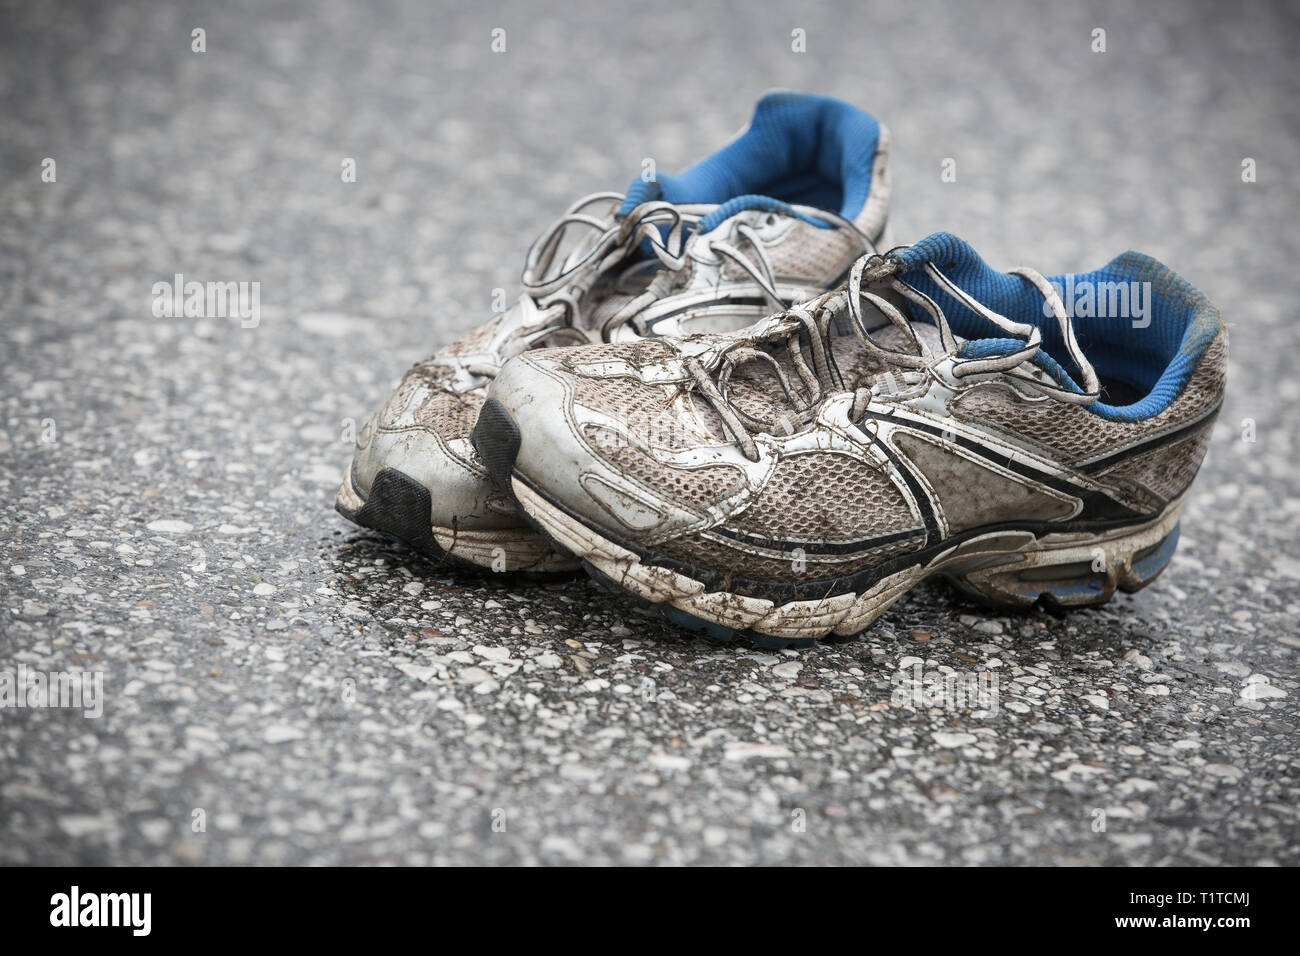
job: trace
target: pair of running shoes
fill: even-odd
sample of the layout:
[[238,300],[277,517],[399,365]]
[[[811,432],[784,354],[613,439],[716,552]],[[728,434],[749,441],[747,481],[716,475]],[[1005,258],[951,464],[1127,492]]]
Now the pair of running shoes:
[[726,640],[738,633],[778,644],[860,632],[908,589],[935,573],[993,606],[1093,605],[1146,586],[1168,564],[1177,544],[1182,501],[1202,462],[1225,387],[1227,333],[1216,306],[1159,261],[1130,250],[1092,272],[1047,277],[1027,267],[995,272],[965,241],[944,232],[895,248],[889,238],[889,134],[874,117],[842,101],[815,95],[776,93],[762,98],[749,125],[725,147],[678,175],[637,178],[625,194],[596,194],[574,204],[528,251],[519,301],[485,325],[413,367],[361,433],[336,501],[341,514],[441,559],[501,571],[555,572],[576,569],[663,610],[670,620]]

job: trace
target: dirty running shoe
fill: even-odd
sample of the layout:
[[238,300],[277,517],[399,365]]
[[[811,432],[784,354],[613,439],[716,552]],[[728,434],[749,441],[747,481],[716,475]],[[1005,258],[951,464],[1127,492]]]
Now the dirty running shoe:
[[1187,282],[1150,257],[1129,251],[1095,272],[1045,278],[1031,269],[993,272],[964,241],[938,233],[910,247],[857,261],[844,287],[735,333],[531,353],[509,362],[494,382],[473,437],[483,459],[526,516],[598,578],[660,607],[675,621],[726,639],[740,631],[790,641],[860,632],[910,587],[937,572],[971,595],[997,605],[1092,605],[1144,587],[1168,564],[1177,543],[1180,506],[1205,453],[1225,385],[1226,332],[1217,307]]
[[780,93],[762,98],[749,125],[731,143],[678,176],[634,180],[626,195],[596,194],[574,204],[529,250],[523,273],[524,293],[511,309],[408,371],[393,395],[359,433],[353,460],[338,491],[336,509],[350,520],[393,535],[426,552],[497,570],[560,570],[577,564],[554,554],[541,537],[521,521],[511,503],[496,490],[469,440],[488,386],[505,360],[525,350],[578,343],[617,342],[704,330],[735,330],[838,285],[859,255],[885,245],[889,189],[887,131],[873,117],[845,103],[820,96]]

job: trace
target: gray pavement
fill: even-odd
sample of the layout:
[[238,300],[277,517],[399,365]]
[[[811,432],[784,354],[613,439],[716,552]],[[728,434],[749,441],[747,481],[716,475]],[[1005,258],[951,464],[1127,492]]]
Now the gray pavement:
[[[1300,21],[1293,4],[851,4],[794,10],[775,3],[354,4],[4,4],[0,9],[0,671],[101,673],[101,717],[72,708],[0,708],[0,863],[840,863],[1297,864],[1297,721],[1300,584],[1295,211],[1300,193]],[[895,133],[895,230],[902,241],[944,228],[966,237],[997,267],[1030,264],[1046,273],[1092,268],[1133,247],[1174,266],[1220,303],[1233,330],[1229,394],[1169,572],[1143,593],[1070,615],[986,613],[938,585],[908,595],[862,638],[794,653],[712,644],[664,625],[583,578],[548,583],[450,573],[338,518],[331,503],[350,437],[410,363],[487,316],[495,288],[514,294],[526,244],[576,195],[626,184],[647,156],[671,172],[722,143],[768,87],[808,89],[849,98],[885,119]],[[154,316],[154,285],[186,279],[260,282],[260,322]],[[915,699],[898,673],[936,687],[996,689],[996,697]],[[206,53],[191,51],[193,28],[205,29]],[[794,29],[805,30],[807,53],[791,52]]]

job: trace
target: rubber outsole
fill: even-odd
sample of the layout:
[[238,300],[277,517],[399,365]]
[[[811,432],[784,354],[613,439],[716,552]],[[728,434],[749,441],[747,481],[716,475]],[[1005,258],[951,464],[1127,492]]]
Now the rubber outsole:
[[715,589],[650,554],[638,554],[609,539],[553,501],[514,468],[522,437],[506,408],[489,397],[471,439],[498,487],[514,502],[521,516],[561,553],[578,557],[594,579],[661,611],[670,622],[723,642],[743,637],[763,646],[805,646],[830,635],[851,636],[864,630],[897,599],[928,576],[940,575],[986,606],[1023,609],[1037,603],[1063,608],[1103,604],[1119,590],[1132,593],[1152,582],[1168,564],[1177,545],[1181,501],[1172,502],[1161,514],[1137,524],[1098,532],[1061,532],[1048,525],[1038,531],[997,529],[965,539],[875,581],[863,591],[782,603]]
[[450,559],[450,555],[436,543],[429,518],[431,511],[431,497],[427,488],[406,474],[395,469],[382,469],[377,474],[367,495],[363,499],[352,481],[350,471],[343,481],[363,503],[355,510],[347,507],[342,491],[336,501],[336,510],[349,520],[359,525],[391,535],[439,560]]
[[1108,550],[1099,544],[1057,548],[1045,553],[1046,557],[1035,562],[1032,552],[1025,566],[1009,569],[989,569],[943,575],[960,591],[989,606],[1001,608],[1024,608],[1040,602],[1047,606],[1060,609],[1105,604],[1119,591],[1134,593],[1150,584],[1168,565],[1176,549],[1180,534],[1180,525],[1175,521],[1169,530],[1158,524],[1157,540],[1145,544],[1150,535],[1140,538],[1129,535],[1124,547]]
[[432,561],[458,569],[503,572],[510,571],[543,575],[566,574],[576,570],[576,564],[565,562],[560,567],[548,547],[531,534],[514,535],[501,531],[472,531],[434,526],[431,521],[432,501],[429,490],[418,481],[398,469],[384,468],[377,473],[367,494],[362,495],[348,471],[336,497],[335,508],[343,516],[354,523],[396,538],[416,549]]

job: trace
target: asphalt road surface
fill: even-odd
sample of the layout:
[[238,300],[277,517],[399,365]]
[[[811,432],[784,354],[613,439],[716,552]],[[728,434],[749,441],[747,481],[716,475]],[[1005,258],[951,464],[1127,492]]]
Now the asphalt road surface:
[[[0,674],[99,674],[103,692],[80,707],[0,708],[0,863],[521,863],[1294,864],[1298,861],[1296,766],[1300,584],[1295,210],[1300,192],[1300,22],[1294,5],[1191,3],[1089,5],[853,3],[796,11],[774,3],[542,4],[248,3],[224,5],[4,3],[0,25]],[[673,172],[721,144],[774,86],[841,95],[876,113],[894,131],[895,233],[904,242],[943,228],[968,238],[994,266],[1086,271],[1133,247],[1169,263],[1221,304],[1233,334],[1229,391],[1171,569],[1148,590],[1081,613],[988,613],[936,584],[911,593],[860,639],[794,652],[715,644],[673,629],[582,578],[547,583],[451,573],[337,517],[331,505],[351,437],[409,364],[487,317],[496,288],[514,295],[526,245],[577,195],[626,185],[647,157]],[[155,283],[191,279],[258,283],[258,320],[155,316]],[[989,699],[911,694],[917,665],[923,687],[983,688]]]

